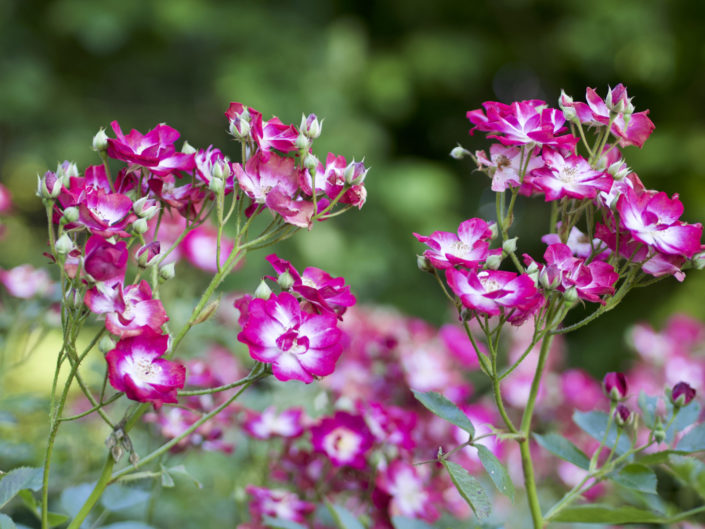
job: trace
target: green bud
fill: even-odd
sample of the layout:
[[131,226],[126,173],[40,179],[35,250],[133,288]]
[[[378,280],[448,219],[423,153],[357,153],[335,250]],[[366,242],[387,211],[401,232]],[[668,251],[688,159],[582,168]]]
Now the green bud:
[[76,222],[79,218],[79,212],[78,208],[74,207],[67,207],[64,211],[62,218],[62,222],[69,223]]
[[277,282],[280,287],[284,290],[289,290],[293,286],[294,282],[293,278],[289,272],[283,272],[278,278]]
[[512,253],[516,251],[518,237],[514,237],[514,238],[506,240],[503,244],[502,247],[503,251],[507,253]]
[[490,255],[485,262],[485,268],[492,270],[498,270],[501,265],[503,259],[501,255]]
[[104,336],[100,341],[98,346],[100,351],[104,354],[114,349],[117,343],[109,336]]
[[92,143],[92,150],[99,152],[104,152],[107,150],[108,142],[108,137],[103,128],[101,128],[96,134],[93,138]]
[[132,228],[134,232],[139,234],[143,234],[147,232],[149,228],[148,224],[147,219],[143,218],[139,218],[132,223]]
[[457,160],[461,160],[462,159],[466,156],[470,154],[470,152],[464,148],[458,145],[450,151],[450,156],[453,158]]
[[271,289],[263,279],[256,289],[254,293],[254,297],[261,299],[268,300],[272,293]]
[[417,266],[420,271],[425,272],[433,272],[433,267],[431,263],[428,258],[422,255],[417,255]]
[[68,234],[64,233],[58,239],[55,244],[55,251],[60,255],[65,255],[69,253],[74,247],[74,243],[68,235]]
[[175,263],[169,263],[162,266],[159,270],[159,278],[164,281],[172,279],[175,275]]
[[197,153],[197,149],[192,146],[187,142],[189,141],[184,141],[183,145],[182,146],[181,152],[185,154],[195,154]]

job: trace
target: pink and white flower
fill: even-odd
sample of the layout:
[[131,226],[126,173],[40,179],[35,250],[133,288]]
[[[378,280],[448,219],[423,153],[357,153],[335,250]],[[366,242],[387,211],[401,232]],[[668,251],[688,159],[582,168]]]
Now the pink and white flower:
[[446,270],[446,278],[451,289],[460,299],[464,306],[481,314],[491,316],[497,316],[504,312],[509,322],[519,324],[540,309],[544,301],[542,294],[538,291],[532,279],[527,274],[518,275],[512,272],[497,270],[485,270],[478,272],[471,270],[457,270],[450,268]]
[[433,522],[441,515],[435,506],[441,498],[426,483],[414,466],[401,460],[395,460],[382,472],[377,476],[376,485],[391,496],[388,511],[391,516],[401,516]]
[[128,253],[126,244],[123,240],[113,244],[99,236],[93,235],[86,242],[84,262],[84,270],[95,282],[104,282],[108,287],[124,281],[125,274],[127,267]]
[[280,380],[299,380],[309,384],[316,377],[328,375],[334,371],[336,362],[342,351],[341,339],[342,333],[337,327],[337,318],[331,314],[312,314],[302,310],[297,299],[286,291],[278,295],[273,294],[268,300],[254,299],[249,304],[247,317],[242,330],[238,335],[238,340],[247,345],[251,356],[256,360],[267,363],[271,363],[274,376]]
[[433,232],[430,236],[423,236],[416,233],[412,234],[420,241],[431,248],[423,254],[436,269],[447,269],[457,265],[475,269],[479,268],[489,255],[501,253],[501,250],[495,251],[489,251],[489,241],[492,237],[492,232],[487,222],[479,218],[473,218],[462,222],[459,226],[457,234],[440,231]]
[[277,436],[287,438],[294,438],[300,436],[303,432],[303,408],[289,408],[278,414],[274,406],[270,406],[260,413],[253,410],[246,410],[246,418],[243,423],[244,430],[252,436],[258,439],[268,439]]
[[592,199],[601,191],[605,192],[610,190],[612,183],[612,178],[605,172],[593,169],[584,158],[578,155],[563,156],[560,152],[550,149],[544,149],[542,155],[545,165],[533,171],[532,185],[545,192],[546,201],[557,200],[564,197],[580,199]]
[[[533,189],[531,184],[532,178],[531,173],[544,165],[543,159],[532,148],[528,162],[522,157],[520,148],[515,146],[507,146],[500,144],[494,144],[489,147],[489,159],[484,151],[476,151],[475,155],[480,169],[484,167],[490,169],[491,189],[496,192],[502,192],[509,188],[521,186],[521,192],[529,196]],[[522,179],[522,170],[524,174]]]
[[312,443],[315,451],[325,454],[334,466],[339,467],[346,466],[362,470],[366,467],[366,455],[372,446],[374,439],[365,422],[361,416],[339,411],[333,417],[325,417],[317,424],[311,427]]
[[111,126],[116,136],[115,140],[109,137],[107,152],[109,157],[147,168],[155,175],[162,176],[178,171],[191,171],[194,167],[194,154],[187,154],[175,151],[174,143],[180,136],[179,132],[165,124],[160,124],[144,135],[134,129],[127,136],[123,133],[117,121],[112,121]]
[[11,296],[23,299],[28,299],[38,295],[47,295],[53,286],[48,272],[44,269],[37,269],[29,264],[23,264],[8,270],[4,270],[0,269],[0,281]]
[[[192,265],[201,270],[208,272],[214,273],[218,271],[217,260],[217,230],[211,226],[205,225],[196,228],[189,232],[184,238],[180,245],[180,249],[184,256]],[[220,266],[223,266],[229,257],[233,250],[235,245],[234,240],[224,236],[221,239]]]
[[126,195],[118,193],[106,193],[100,189],[86,188],[85,192],[81,194],[79,205],[79,222],[85,226],[92,234],[107,238],[117,235],[123,237],[129,236],[125,229],[134,218],[132,211],[132,200]]
[[310,303],[318,310],[335,314],[340,318],[349,307],[355,305],[356,301],[355,296],[351,294],[349,286],[345,284],[345,279],[341,277],[335,278],[323,270],[313,267],[307,267],[301,275],[290,262],[271,254],[265,258],[272,266],[279,276],[287,272],[293,281],[290,290],[298,294],[304,299]]
[[476,126],[470,130],[470,135],[476,130],[491,132],[488,137],[497,139],[504,145],[522,145],[534,143],[544,145],[559,146],[571,149],[576,145],[579,140],[570,134],[559,135],[566,130],[565,117],[560,110],[549,108],[544,101],[536,100],[525,100],[527,101],[514,102],[510,105],[490,101],[483,103],[484,111],[480,109],[467,112],[467,119]]
[[287,520],[299,523],[305,522],[307,516],[315,510],[315,504],[301,500],[295,493],[281,489],[268,489],[251,485],[247,485],[246,490],[253,498],[249,505],[251,515],[258,524],[265,515],[273,518]]
[[157,408],[166,403],[177,403],[177,390],[183,388],[185,380],[185,367],[181,364],[161,358],[168,348],[169,336],[144,333],[140,335],[122,339],[117,343],[115,348],[106,354],[106,360],[108,364],[108,374],[110,383],[116,390],[125,392],[128,398],[141,402],[151,402]]

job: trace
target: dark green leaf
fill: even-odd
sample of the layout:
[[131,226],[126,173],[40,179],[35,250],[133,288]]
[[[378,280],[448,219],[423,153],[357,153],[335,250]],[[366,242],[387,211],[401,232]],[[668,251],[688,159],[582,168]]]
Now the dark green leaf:
[[441,394],[434,392],[430,392],[424,393],[412,390],[416,399],[420,401],[426,408],[436,415],[455,425],[469,433],[472,438],[476,432],[468,416],[453,403]]
[[34,512],[38,512],[38,503],[36,499],[30,490],[27,489],[19,491],[18,495],[21,499],[26,507],[30,510]]
[[615,507],[608,505],[592,504],[566,508],[559,512],[556,516],[550,519],[554,522],[569,522],[592,523],[616,524],[639,523],[663,523],[668,520],[650,511],[639,509],[632,507]]
[[425,522],[421,520],[399,516],[392,516],[392,524],[395,529],[433,529],[433,527]]
[[497,488],[501,493],[507,496],[514,502],[515,489],[514,485],[506,469],[493,453],[484,445],[478,444],[473,446],[478,450],[478,454],[482,464]]
[[[596,440],[602,441],[608,424],[608,414],[601,411],[595,411],[585,412],[575,411],[573,415],[573,421],[582,429]],[[620,455],[625,453],[631,448],[631,444],[627,435],[621,435],[617,444],[616,451]],[[608,448],[614,448],[617,437],[618,430],[613,421],[605,443]]]
[[0,514],[0,529],[16,529],[16,526],[12,519],[8,516],[4,514]]
[[641,410],[645,425],[650,429],[654,429],[658,403],[659,398],[647,395],[643,390],[641,390],[638,401],[639,406]]
[[447,460],[441,460],[447,471],[448,471],[452,481],[461,495],[470,506],[478,519],[486,518],[490,514],[491,508],[491,503],[483,487],[480,482],[469,474],[462,466]]
[[567,439],[556,433],[549,433],[545,435],[533,434],[536,441],[544,448],[556,456],[573,464],[585,470],[589,469],[589,458],[583,452]]
[[705,463],[693,457],[685,456],[672,455],[669,460],[668,466],[674,475],[685,484],[692,487],[701,497],[705,498]]
[[655,494],[657,491],[657,479],[656,475],[652,470],[645,466],[640,464],[629,464],[615,473],[609,474],[609,478],[623,486],[642,492]]
[[263,522],[265,526],[275,529],[306,529],[306,527],[302,525],[292,521],[283,519],[273,518],[265,515],[263,518]]
[[119,511],[147,501],[150,495],[149,492],[140,489],[117,484],[113,484],[105,490],[101,498],[101,503],[108,511]]
[[686,434],[684,436],[677,445],[677,450],[685,452],[693,452],[705,450],[705,422],[696,426]]
[[333,504],[326,500],[326,505],[339,529],[365,529],[358,519],[349,511],[343,507]]
[[12,470],[5,475],[0,482],[0,508],[4,507],[19,491],[24,489],[39,490],[42,485],[43,470],[41,468],[21,467]]
[[184,465],[179,465],[177,466],[170,467],[166,470],[168,470],[170,474],[178,474],[188,478],[197,488],[202,489],[203,485],[194,477],[187,470]]

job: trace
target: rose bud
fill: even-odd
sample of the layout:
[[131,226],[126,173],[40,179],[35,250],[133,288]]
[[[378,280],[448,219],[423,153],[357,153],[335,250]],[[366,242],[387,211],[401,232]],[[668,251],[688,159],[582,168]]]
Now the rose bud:
[[696,394],[695,389],[685,382],[679,382],[673,387],[671,395],[671,401],[676,409],[687,405],[692,401]]
[[618,427],[623,427],[631,422],[632,418],[632,413],[626,405],[622,404],[618,404],[614,412],[613,416],[616,423]]
[[603,379],[603,389],[612,401],[618,401],[626,397],[628,389],[626,378],[623,373],[613,372],[608,372]]

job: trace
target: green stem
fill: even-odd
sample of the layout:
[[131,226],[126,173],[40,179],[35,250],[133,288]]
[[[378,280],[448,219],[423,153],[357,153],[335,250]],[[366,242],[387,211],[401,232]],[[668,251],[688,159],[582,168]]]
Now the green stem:
[[109,453],[106,458],[101,474],[93,490],[75,517],[66,529],[79,529],[83,522],[102,495],[110,480],[113,467],[115,462],[111,454]]

